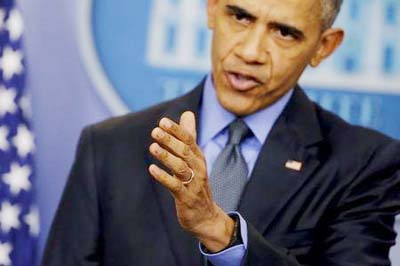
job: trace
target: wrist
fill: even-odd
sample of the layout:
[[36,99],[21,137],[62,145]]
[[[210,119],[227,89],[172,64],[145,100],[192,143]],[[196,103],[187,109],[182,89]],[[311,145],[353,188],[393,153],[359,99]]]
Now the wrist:
[[227,249],[234,246],[243,244],[243,242],[241,234],[241,224],[239,215],[235,214],[229,214],[229,215],[234,221],[234,228],[229,245],[225,248]]
[[213,253],[216,253],[224,249],[231,244],[232,238],[234,234],[235,226],[235,220],[234,220],[224,212],[221,209],[219,213],[214,220],[209,222],[207,226],[204,226],[203,230],[201,230],[201,233],[196,236],[206,249]]

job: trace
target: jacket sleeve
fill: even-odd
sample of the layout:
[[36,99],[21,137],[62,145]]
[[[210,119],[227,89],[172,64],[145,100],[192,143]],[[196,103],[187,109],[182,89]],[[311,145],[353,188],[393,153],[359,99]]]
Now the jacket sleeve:
[[87,128],[82,132],[80,139],[74,163],[73,165],[49,234],[42,263],[43,266],[70,266],[74,265],[89,266],[101,265],[100,242],[100,219],[98,195],[98,185],[96,181],[94,154],[92,143],[91,129]]
[[[334,208],[326,219],[325,225],[311,251],[307,265],[318,266],[387,266],[391,265],[389,258],[390,248],[395,244],[396,234],[394,227],[395,216],[400,213],[400,145],[396,141],[375,151],[375,152],[352,181]],[[254,266],[306,265],[298,262],[288,249],[276,246],[269,242],[267,237],[262,236],[252,225],[248,223],[248,246],[243,265]]]

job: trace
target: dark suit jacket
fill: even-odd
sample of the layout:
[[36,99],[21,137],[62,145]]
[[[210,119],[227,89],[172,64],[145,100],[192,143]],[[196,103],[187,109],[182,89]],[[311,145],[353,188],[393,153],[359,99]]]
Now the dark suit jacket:
[[[395,233],[393,229],[394,217],[400,211],[400,146],[398,142],[376,132],[359,127],[352,126],[310,101],[300,88],[296,88],[293,96],[273,128],[261,151],[250,179],[243,193],[238,210],[248,222],[249,245],[243,265],[263,265],[270,266],[293,265],[350,266],[389,265],[388,253],[395,240]],[[75,161],[50,233],[43,261],[43,266],[99,265],[133,266],[170,265],[201,266],[197,240],[181,229],[177,221],[172,197],[169,192],[151,178],[146,169],[152,160],[149,156],[150,133],[161,117],[167,116],[176,120],[183,111],[190,110],[197,112],[201,99],[202,89],[201,85],[193,91],[182,97],[137,113],[111,119],[86,128],[82,134]],[[286,160],[295,160],[304,163],[300,172],[285,168]]]

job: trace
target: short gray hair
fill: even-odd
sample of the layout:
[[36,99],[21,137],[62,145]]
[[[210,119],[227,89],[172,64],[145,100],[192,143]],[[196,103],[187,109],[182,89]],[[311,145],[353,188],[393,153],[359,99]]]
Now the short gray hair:
[[331,27],[335,21],[339,13],[343,0],[321,0],[322,13],[322,17],[323,29],[326,29]]

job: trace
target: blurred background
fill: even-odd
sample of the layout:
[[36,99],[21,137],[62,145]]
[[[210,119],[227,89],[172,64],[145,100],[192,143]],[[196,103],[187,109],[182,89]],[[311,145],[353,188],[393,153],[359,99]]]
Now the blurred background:
[[[142,1],[120,0],[38,0],[32,1],[0,0],[0,70],[2,74],[0,81],[0,121],[9,127],[0,127],[0,161],[7,162],[0,166],[0,174],[4,177],[0,189],[0,265],[34,265],[28,261],[39,261],[53,216],[62,192],[73,159],[78,137],[83,126],[117,115],[141,109],[155,103],[175,97],[193,88],[210,69],[209,56],[209,46],[210,34],[206,27],[205,0],[152,0]],[[326,108],[335,112],[348,121],[360,125],[376,129],[400,140],[400,0],[345,0],[337,25],[345,28],[347,34],[345,43],[335,55],[317,69],[307,70],[300,84],[306,89],[309,96]],[[400,243],[390,251],[393,265],[400,266]],[[31,139],[34,134],[36,143],[34,147]],[[395,225],[400,233],[400,220]]]

